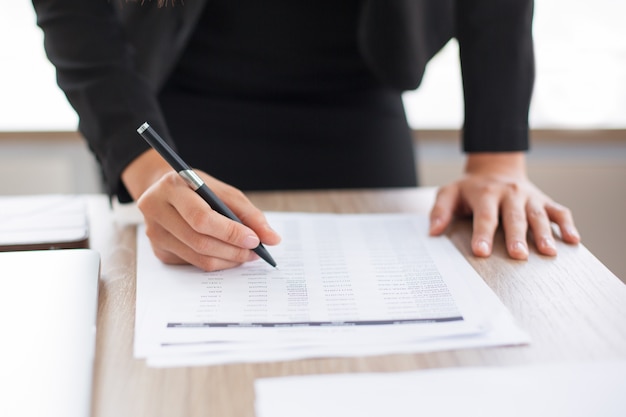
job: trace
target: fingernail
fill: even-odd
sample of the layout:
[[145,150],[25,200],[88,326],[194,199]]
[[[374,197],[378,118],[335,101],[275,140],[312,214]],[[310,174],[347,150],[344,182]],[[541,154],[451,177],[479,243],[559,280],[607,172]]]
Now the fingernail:
[[488,255],[490,250],[489,245],[486,241],[482,240],[481,239],[478,243],[477,241],[476,247],[478,251],[481,255]]
[[436,217],[432,219],[430,225],[430,230],[431,232],[435,230],[439,229],[440,226],[442,222],[442,219],[438,217]]
[[[266,233],[270,233],[274,235],[275,236],[273,240],[272,238],[272,243],[275,244],[279,243],[282,239],[282,236],[277,232],[268,224],[267,223],[263,225],[264,230]],[[268,234],[264,235],[267,236],[267,235]]]
[[528,255],[528,250],[526,246],[523,242],[519,241],[517,241],[513,243],[512,247],[512,251],[523,254],[524,255]]
[[244,240],[243,244],[244,248],[251,249],[253,249],[257,247],[260,243],[258,236],[254,235],[248,235]]
[[566,233],[572,237],[576,239],[580,239],[580,236],[576,228],[572,227],[567,227],[566,229]]
[[271,227],[269,223],[265,223],[263,226],[266,230],[271,232],[275,234],[277,234],[277,232]]
[[546,238],[543,238],[541,242],[544,247],[547,248],[556,250],[556,246],[555,241],[551,238]]

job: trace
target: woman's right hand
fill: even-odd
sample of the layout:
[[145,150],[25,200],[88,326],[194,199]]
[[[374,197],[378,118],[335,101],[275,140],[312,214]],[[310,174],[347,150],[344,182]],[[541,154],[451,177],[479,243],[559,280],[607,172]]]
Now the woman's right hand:
[[157,152],[151,149],[134,160],[122,173],[122,180],[144,216],[146,231],[155,254],[162,262],[169,264],[191,264],[207,271],[219,270],[233,267],[258,258],[252,250],[261,242],[268,245],[274,245],[280,243],[280,237],[269,225],[262,212],[252,204],[241,191],[212,177],[201,171],[195,171],[207,185],[241,220],[244,224],[233,221],[211,209],[209,205],[187,185],[185,181],[167,164]]

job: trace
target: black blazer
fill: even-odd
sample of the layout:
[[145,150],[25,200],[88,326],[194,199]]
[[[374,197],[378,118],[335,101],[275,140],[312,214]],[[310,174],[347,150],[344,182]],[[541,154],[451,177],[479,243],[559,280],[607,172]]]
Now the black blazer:
[[[58,83],[79,116],[79,129],[101,164],[110,194],[125,192],[119,180],[122,170],[148,147],[143,141],[137,140],[136,127],[147,120],[171,142],[156,96],[179,58],[208,0],[191,0],[173,7],[158,8],[155,1],[143,3],[112,0],[33,0],[38,24],[44,32],[44,45],[48,58],[56,66]],[[371,69],[382,81],[400,91],[418,88],[429,59],[454,36],[459,42],[465,101],[464,150],[469,152],[526,150],[528,146],[528,113],[534,77],[532,33],[533,0],[363,0],[358,34],[359,48],[364,59]]]

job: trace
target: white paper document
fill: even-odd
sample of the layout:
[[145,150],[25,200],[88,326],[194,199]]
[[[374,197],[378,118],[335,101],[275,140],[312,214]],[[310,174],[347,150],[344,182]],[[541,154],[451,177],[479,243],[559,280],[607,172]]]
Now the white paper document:
[[255,405],[257,417],[343,417],[348,416],[371,417],[387,416],[402,417],[424,416],[435,417],[463,416],[470,417],[527,417],[531,416],[574,417],[600,416],[605,417],[623,417],[626,410],[626,360],[601,362],[540,364],[526,366],[449,368],[393,373],[377,373],[318,375],[261,379],[255,381]]
[[229,270],[208,273],[191,266],[170,266],[162,264],[154,255],[141,226],[138,232],[137,303],[135,356],[148,358],[148,363],[157,366],[197,365],[244,361],[286,360],[306,357],[345,356],[424,351],[502,344],[528,343],[528,337],[519,330],[504,307],[448,239],[427,237],[427,216],[400,214],[351,214],[267,213],[268,220],[284,239],[280,245],[268,248],[278,263],[277,269],[260,260]]

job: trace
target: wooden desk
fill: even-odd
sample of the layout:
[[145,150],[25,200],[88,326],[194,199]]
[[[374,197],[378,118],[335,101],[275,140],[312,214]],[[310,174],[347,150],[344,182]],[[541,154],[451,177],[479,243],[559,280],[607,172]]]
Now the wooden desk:
[[[148,368],[143,360],[133,359],[135,296],[135,226],[113,225],[107,198],[95,195],[90,202],[92,225],[92,247],[100,251],[102,259],[93,405],[93,416],[102,417],[215,416],[219,417],[254,416],[254,399],[253,382],[255,378],[299,374],[410,370],[435,367],[524,364],[528,363],[626,358],[626,286],[582,246],[558,245],[559,255],[555,258],[543,257],[532,251],[529,261],[513,261],[505,255],[502,234],[498,235],[495,253],[488,259],[475,258],[469,252],[470,226],[469,222],[457,222],[449,232],[449,237],[508,308],[519,323],[531,336],[532,344],[525,346],[471,349],[423,354],[408,354],[340,359],[313,359],[285,362],[163,369]],[[252,200],[264,210],[290,211],[367,212],[406,212],[427,213],[434,198],[434,189],[408,189],[404,190],[360,192],[300,192],[251,194]]]

